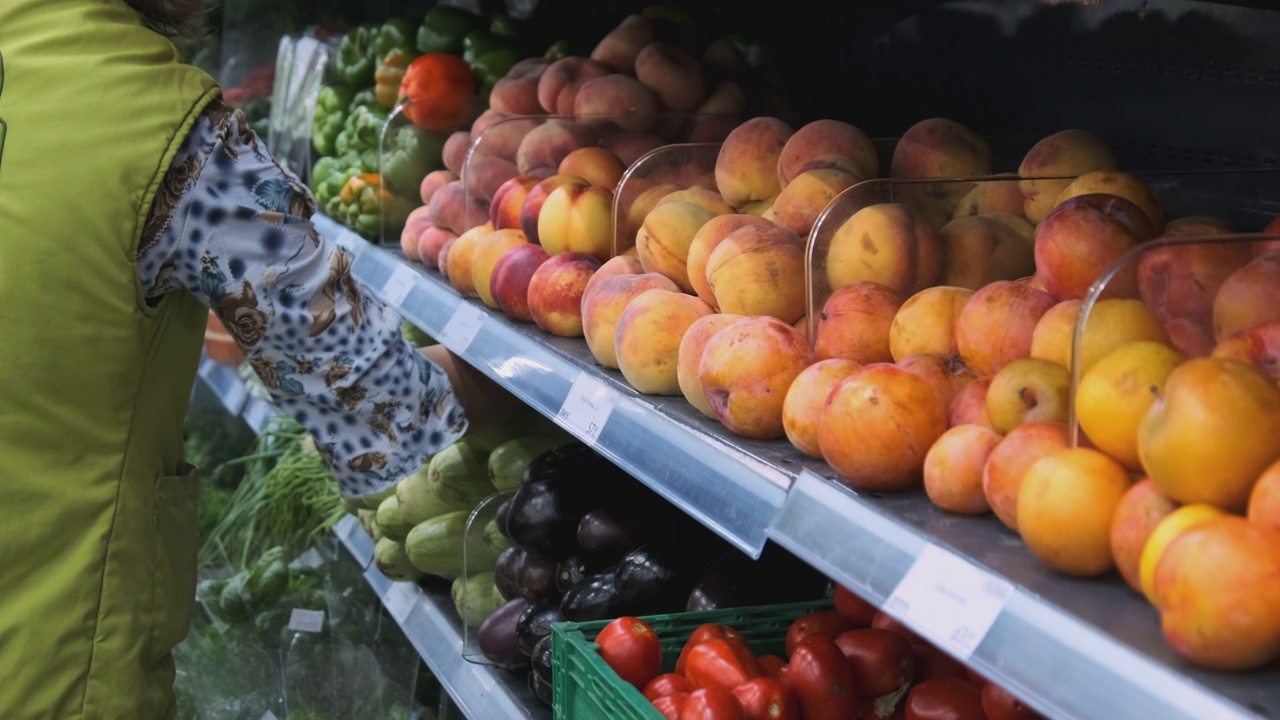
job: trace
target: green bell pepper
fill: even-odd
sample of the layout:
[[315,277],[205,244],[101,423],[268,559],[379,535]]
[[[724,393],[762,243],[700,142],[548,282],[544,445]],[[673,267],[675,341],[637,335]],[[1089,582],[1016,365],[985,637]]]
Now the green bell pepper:
[[518,19],[508,14],[501,13],[494,16],[488,28],[489,32],[493,34],[510,38],[515,38],[525,34],[523,30],[523,23]]
[[348,107],[348,113],[352,113],[359,107],[367,107],[371,109],[380,108],[381,105],[376,96],[376,89],[373,87],[369,87],[354,94]]
[[486,30],[475,30],[470,32],[464,37],[462,57],[469,65],[474,65],[478,57],[491,52],[503,49],[515,49],[516,45],[513,39],[503,36],[496,35]]
[[318,93],[313,116],[312,131],[312,141],[316,152],[323,156],[329,156],[335,154],[335,142],[345,123],[354,93],[351,89],[343,87],[325,86]]
[[408,53],[414,49],[417,29],[414,24],[404,18],[395,18],[386,22],[378,29],[374,42],[375,61],[380,62],[393,52],[404,52]]
[[565,58],[572,54],[572,47],[567,39],[560,39],[551,44],[542,55],[543,58],[553,61]]
[[486,53],[478,57],[471,66],[473,72],[482,86],[491,90],[498,80],[506,76],[516,62],[520,59],[518,54],[514,49],[505,48]]
[[467,33],[478,26],[480,18],[475,14],[456,7],[441,5],[435,5],[426,12],[422,25],[418,30],[416,41],[417,49],[424,54],[440,52],[458,55],[462,50],[463,39]]
[[330,156],[320,158],[314,163],[311,169],[309,182],[312,192],[316,199],[317,205],[322,207],[340,188],[333,188],[333,182],[349,169],[349,165],[341,158]]
[[416,194],[424,177],[433,170],[443,169],[442,152],[448,134],[423,130],[410,123],[389,131],[386,140],[386,147],[381,159],[382,182],[389,191],[398,195],[411,196]]
[[346,33],[339,45],[336,62],[338,73],[349,87],[358,88],[372,85],[374,72],[378,61],[374,53],[375,32],[368,27],[360,26]]
[[359,157],[359,164],[366,168],[378,168],[379,139],[388,114],[379,106],[375,108],[362,106],[355,109],[347,118],[341,131],[335,141],[335,149],[341,155],[353,154]]

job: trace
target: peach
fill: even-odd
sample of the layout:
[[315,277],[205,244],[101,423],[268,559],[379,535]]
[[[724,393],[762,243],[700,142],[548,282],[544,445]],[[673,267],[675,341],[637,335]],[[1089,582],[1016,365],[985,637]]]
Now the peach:
[[1216,217],[1203,215],[1191,215],[1166,220],[1165,235],[1207,235],[1228,234],[1233,232],[1232,226],[1226,221]]
[[458,238],[456,235],[447,238],[438,251],[436,266],[447,281],[449,279],[448,262],[448,257],[452,249]]
[[1211,355],[1216,346],[1213,335],[1212,322],[1208,320],[1202,320],[1190,317],[1183,317],[1170,320],[1165,323],[1165,329],[1169,336],[1171,345],[1188,357],[1207,357]]
[[900,307],[894,317],[889,332],[889,348],[894,361],[913,354],[926,353],[952,356],[958,352],[954,331],[955,323],[965,304],[975,291],[969,289],[940,285],[922,290],[909,297]]
[[954,394],[948,407],[948,419],[950,427],[965,424],[975,424],[994,429],[987,411],[986,395],[995,376],[984,376],[975,378]]
[[974,375],[956,355],[945,356],[927,353],[905,356],[894,364],[900,368],[916,374],[927,381],[948,409],[956,396],[975,379]]
[[816,220],[836,196],[859,181],[858,177],[837,169],[814,169],[798,174],[783,188],[773,204],[773,222],[802,237],[807,237]]
[[1019,184],[1025,199],[1024,214],[1032,223],[1039,223],[1051,212],[1063,190],[1078,176],[1096,170],[1118,170],[1118,164],[1110,149],[1101,139],[1085,130],[1067,129],[1050,135],[1037,142],[1028,152],[1020,164],[1018,174],[1024,178]]
[[822,455],[818,439],[818,432],[826,399],[838,383],[863,366],[859,363],[849,360],[835,358],[818,361],[803,370],[795,379],[787,391],[783,407],[783,426],[787,438],[795,448],[808,456],[821,459]]
[[548,59],[538,57],[524,59],[514,64],[507,74],[496,82],[490,93],[490,109],[509,115],[538,115],[546,112],[538,100],[538,88],[542,75],[552,62]]
[[1004,524],[1015,531],[1019,531],[1018,512],[1020,489],[1027,470],[1037,461],[1055,451],[1068,447],[1067,426],[1062,423],[1031,422],[1020,425],[1003,438],[990,454],[983,475],[983,487],[984,493],[993,511]]
[[1120,197],[1133,203],[1146,217],[1152,230],[1150,235],[1138,238],[1144,241],[1163,232],[1164,222],[1164,214],[1159,201],[1148,185],[1136,176],[1126,173],[1108,170],[1096,170],[1079,175],[1065,187],[1054,203],[1054,207],[1074,197],[1091,194],[1107,194]]
[[450,240],[456,238],[457,234],[449,230],[430,226],[424,230],[418,239],[417,253],[424,265],[433,268],[437,268],[438,257],[445,244]]
[[627,303],[617,321],[615,343],[615,351],[618,367],[629,384],[639,392],[658,395],[682,395],[678,380],[678,363],[679,347],[686,332],[693,322],[714,312],[710,306],[694,296],[672,289],[652,288],[639,293]]
[[695,116],[689,134],[689,142],[722,142],[735,127],[742,122],[743,115],[747,112],[749,104],[746,92],[739,83],[729,79],[721,79],[703,102],[694,111]]
[[617,73],[634,74],[636,58],[641,50],[653,42],[653,30],[649,19],[642,14],[637,13],[629,15],[599,41],[590,55],[591,59],[601,62]]
[[818,317],[814,346],[819,358],[845,358],[864,364],[889,361],[893,359],[889,344],[890,330],[896,315],[903,303],[901,296],[893,289],[880,283],[861,281],[840,287],[827,298]]
[[1055,304],[1053,298],[1046,293],[1012,281],[996,281],[975,292],[966,303],[955,323],[955,330],[957,350],[965,363],[979,375],[993,375],[1009,362],[1030,356],[1033,332],[1040,318]]
[[805,314],[806,302],[804,251],[803,241],[793,233],[783,228],[766,224],[746,224],[725,236],[706,259],[706,279],[715,299],[715,306],[724,312],[745,315],[769,315],[789,324],[793,323]]
[[[1139,240],[1127,225],[1110,213],[1108,209],[1128,201],[1113,196],[1085,195],[1071,198],[1055,208],[1037,227],[1035,242],[1035,271],[1048,292],[1059,300],[1083,298],[1090,288],[1113,263],[1137,245]],[[1129,263],[1108,281],[1101,297],[1137,297],[1137,263]]]
[[[992,149],[984,139],[959,123],[943,118],[930,118],[916,123],[903,134],[895,146],[890,169],[890,177],[910,179],[941,178],[950,179],[989,175],[992,171]],[[973,182],[939,182],[901,186],[900,191],[907,204],[915,207],[936,228],[951,219],[960,200],[972,190]]]
[[604,278],[616,275],[641,275],[644,271],[637,258],[625,255],[620,255],[606,260],[593,275],[586,288],[584,293],[590,293],[594,285],[602,282]]
[[574,103],[581,87],[588,81],[612,73],[611,69],[604,63],[581,56],[567,56],[554,61],[543,72],[538,85],[538,97],[539,103],[544,111],[553,115],[570,116],[574,114]]
[[1170,373],[1187,358],[1165,344],[1151,341],[1135,341],[1120,345],[1099,359],[1083,374],[1076,392],[1075,405],[1078,422],[1095,446],[1135,472],[1142,469],[1137,447],[1138,429],[1143,419],[1164,388]]
[[526,242],[515,246],[502,255],[494,265],[490,278],[490,291],[498,308],[514,319],[525,322],[531,322],[533,318],[529,306],[529,286],[536,271],[549,257],[544,249],[539,245]]
[[1011,180],[987,180],[974,183],[972,189],[960,199],[953,214],[953,219],[976,215],[1008,215],[1026,222],[1023,213],[1024,197],[1019,186],[1019,180],[1014,173],[997,173],[994,177],[1007,176]]
[[664,139],[650,133],[644,133],[623,131],[605,134],[600,140],[599,146],[616,154],[625,167],[629,167],[640,158],[664,144]]
[[1135,590],[1142,591],[1140,563],[1144,548],[1148,540],[1161,521],[1177,509],[1178,504],[1163,494],[1151,480],[1143,479],[1130,487],[1121,499],[1112,518],[1110,533],[1110,541],[1113,559],[1117,568],[1124,579]]
[[518,175],[504,182],[494,193],[490,206],[490,213],[489,222],[496,230],[509,228],[522,229],[521,220],[521,211],[525,200],[532,189],[541,181],[531,175]]
[[933,284],[941,271],[941,245],[935,230],[916,212],[905,205],[893,203],[881,203],[867,206],[857,211],[837,229],[831,239],[826,256],[826,270],[827,280],[832,290],[854,282],[869,281],[881,283],[904,295],[909,295]]
[[802,126],[788,139],[778,158],[777,169],[780,187],[786,187],[797,176],[809,169],[808,165],[816,160],[823,162],[840,162],[829,158],[842,158],[849,161],[849,165],[836,169],[843,169],[860,179],[876,178],[879,174],[879,160],[876,147],[863,131],[849,123],[832,119],[819,119]]
[[694,110],[707,98],[708,82],[700,62],[683,49],[657,40],[643,48],[635,58],[635,76],[642,83],[652,89],[663,108],[677,112],[686,112]]
[[1202,524],[1180,536],[1169,545],[1156,570],[1154,585],[1163,601],[1160,606],[1162,629],[1166,640],[1175,651],[1196,664],[1214,669],[1238,671],[1261,667],[1280,655],[1280,579],[1280,532],[1237,517],[1221,517]]
[[706,344],[699,365],[698,376],[705,395],[715,417],[733,433],[749,438],[768,439],[783,437],[785,433],[782,423],[782,408],[787,390],[802,370],[817,360],[802,333],[776,317],[745,317],[714,334]]
[[975,424],[964,424],[952,427],[942,434],[926,453],[923,469],[923,480],[927,495],[935,505],[950,512],[975,516],[987,512],[991,509],[982,490],[983,469],[991,452],[1000,441],[1002,437],[990,428]]
[[667,202],[686,201],[699,205],[717,215],[726,215],[733,214],[733,208],[728,205],[720,194],[713,189],[699,186],[693,186],[666,194],[659,198],[655,205],[656,208]]
[[[1164,326],[1150,309],[1139,300],[1123,299],[1110,299],[1097,302],[1085,322],[1081,355],[1078,359],[1082,373],[1086,372],[1099,360],[1113,350],[1129,342],[1148,341],[1169,345],[1169,338]],[[1050,310],[1038,323],[1033,336],[1032,355],[1055,361],[1069,368],[1077,361],[1072,349],[1073,336],[1078,319],[1078,305],[1071,310],[1063,303]]]
[[707,262],[712,252],[729,234],[744,226],[752,225],[761,226],[768,225],[768,221],[753,215],[731,213],[718,215],[706,221],[695,233],[689,245],[686,263],[686,271],[692,288],[699,298],[718,308],[714,293],[707,279]]
[[486,223],[461,234],[450,249],[448,259],[448,278],[451,285],[458,294],[464,297],[478,297],[472,274],[472,267],[475,247],[480,239],[494,230]]
[[680,342],[677,361],[677,379],[682,393],[688,402],[705,416],[714,418],[715,414],[706,396],[699,378],[699,368],[705,346],[716,333],[745,316],[719,313],[714,313],[697,319],[686,331]]
[[617,202],[620,212],[624,214],[624,218],[615,218],[615,222],[619,227],[622,234],[622,245],[638,250],[636,243],[637,237],[646,217],[663,197],[680,189],[678,185],[667,183],[648,185],[648,181],[631,178],[619,186],[618,191],[620,195]]
[[708,43],[701,59],[703,65],[715,75],[739,78],[743,77],[748,71],[748,66],[743,55],[728,38],[719,38]]
[[1280,321],[1269,321],[1254,326],[1230,337],[1217,344],[1211,353],[1211,357],[1233,359],[1251,364],[1258,370],[1274,381],[1280,381]]
[[1070,368],[1071,364],[1073,335],[1076,323],[1082,304],[1082,300],[1065,300],[1054,305],[1041,317],[1034,328],[1029,356],[1053,361]]
[[566,155],[578,148],[595,145],[598,138],[595,130],[583,124],[559,119],[548,119],[537,127],[532,129],[526,134],[517,151],[516,162],[520,174],[533,174],[540,169],[550,169],[554,174]]
[[555,174],[539,182],[528,190],[523,201],[520,206],[520,222],[519,226],[525,233],[531,242],[541,243],[539,231],[541,213],[547,199],[554,191],[562,186],[571,184],[583,187],[589,186],[589,182],[579,176],[564,174]]
[[517,166],[508,160],[491,156],[473,156],[464,169],[464,182],[469,193],[490,203],[497,190],[509,180],[519,176]]
[[419,190],[421,200],[424,206],[429,204],[432,196],[439,188],[448,183],[460,179],[460,177],[451,171],[446,170],[435,170],[427,174],[423,179]]
[[471,263],[472,282],[480,299],[491,308],[498,309],[498,305],[491,290],[491,279],[497,261],[509,250],[519,245],[530,244],[523,232],[517,229],[507,229],[503,230],[495,230],[481,237],[475,242]]
[[400,235],[400,248],[410,260],[420,260],[418,249],[418,241],[423,231],[432,226],[429,217],[429,209],[425,205],[414,209],[409,214]]
[[1252,366],[1238,361],[1213,358],[1197,358],[1181,364],[1168,375],[1163,396],[1156,399],[1138,430],[1138,453],[1148,474],[1171,498],[1184,503],[1206,503],[1226,509],[1243,509],[1255,479],[1280,455],[1280,389]]
[[460,235],[474,227],[487,224],[489,213],[489,203],[483,199],[468,194],[461,180],[446,183],[432,195],[428,213],[431,223],[437,227],[455,232]]
[[1125,469],[1105,454],[1088,448],[1058,449],[1037,461],[1026,470],[1018,496],[1017,521],[1020,533],[1031,552],[1048,565],[1067,574],[1086,577],[1100,575],[1114,567],[1110,541],[1111,521],[1131,482]]
[[550,255],[568,251],[584,252],[595,256],[603,262],[612,256],[614,226],[613,221],[613,191],[602,187],[577,183],[565,183],[554,189],[547,197],[538,216],[538,239]]
[[459,130],[450,134],[446,140],[441,154],[441,158],[447,170],[460,178],[463,174],[463,170],[471,144],[471,135],[469,131]]
[[1004,435],[1025,422],[1067,422],[1071,377],[1066,367],[1058,363],[1038,358],[1023,358],[1008,363],[994,375],[986,396],[988,416],[995,431]]
[[613,129],[636,132],[648,132],[654,127],[660,109],[658,98],[650,88],[630,75],[611,73],[586,81],[577,92],[571,112],[578,121],[592,127]]
[[1155,576],[1159,561],[1170,545],[1175,539],[1194,527],[1227,514],[1222,509],[1208,504],[1187,504],[1176,508],[1156,524],[1143,547],[1139,560],[1139,586],[1141,591],[1153,605],[1159,608],[1162,602],[1155,586]]
[[1280,463],[1273,463],[1262,474],[1256,482],[1250,496],[1247,507],[1247,516],[1250,521],[1280,530]]
[[699,228],[716,214],[697,203],[686,201],[657,203],[646,216],[636,236],[636,245],[639,259],[647,272],[659,272],[670,278],[685,291],[692,292],[687,266],[688,252],[693,237]]
[[737,127],[724,139],[718,154],[715,169],[716,184],[720,193],[731,206],[738,208],[754,203],[771,203],[781,190],[776,170],[782,149],[794,132],[790,125],[776,117],[762,116],[748,120]]
[[515,163],[517,159],[519,147],[528,133],[541,124],[543,120],[536,116],[527,116],[511,117],[489,110],[482,114],[472,126],[471,135],[472,139],[471,154],[476,157],[489,156],[503,159]]
[[[1272,239],[1271,240],[1257,241],[1250,244],[1252,257],[1260,257],[1276,250],[1280,250],[1280,239]],[[1280,235],[1280,216],[1267,223],[1262,232],[1273,236]],[[1225,232],[1230,232],[1229,229]]]
[[942,271],[938,284],[975,290],[997,280],[1015,280],[1036,272],[1033,249],[1013,228],[997,219],[986,216],[978,215],[953,219],[937,231],[942,249]]
[[1273,253],[1256,258],[1234,272],[1223,281],[1213,302],[1213,326],[1215,338],[1220,342],[1240,332],[1262,323],[1280,319],[1280,253]]
[[[593,277],[583,293],[581,310],[584,337],[593,356],[600,365],[615,369],[620,366],[615,347],[619,319],[629,302],[638,295],[648,290],[659,289],[679,293],[679,288],[669,278],[657,273],[614,273],[601,278]],[[605,270],[603,265],[597,275]]]
[[[1166,322],[1181,318],[1192,318],[1212,323],[1214,299],[1223,283],[1230,275],[1250,261],[1249,244],[1243,243],[1176,245],[1150,249],[1137,259],[1137,286],[1141,297],[1162,321]],[[1165,237],[1177,237],[1176,229]]]
[[613,191],[616,187],[626,169],[620,158],[613,152],[602,147],[592,146],[577,149],[565,156],[558,168],[558,174],[572,174],[583,178],[593,185]]
[[910,489],[921,481],[925,456],[928,450],[947,429],[947,406],[935,393],[929,383],[918,375],[888,363],[874,363],[857,370],[832,390],[825,404],[819,429],[819,445],[824,458],[850,485],[871,490],[894,491]]
[[583,333],[581,302],[585,287],[591,276],[601,265],[600,260],[589,254],[570,251],[551,256],[537,268],[530,280],[528,300],[531,317],[537,326],[551,334],[563,337],[581,337]]

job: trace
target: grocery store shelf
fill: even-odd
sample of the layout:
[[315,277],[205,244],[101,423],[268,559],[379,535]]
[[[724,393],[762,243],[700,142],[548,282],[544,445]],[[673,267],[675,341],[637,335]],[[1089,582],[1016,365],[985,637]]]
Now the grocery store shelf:
[[476,720],[514,719],[549,720],[552,711],[532,696],[526,685],[524,674],[514,673],[467,661],[462,656],[462,625],[447,591],[425,590],[416,584],[390,581],[372,565],[373,541],[353,516],[346,516],[335,526],[334,532],[364,570],[366,580],[444,688],[467,717]]
[[276,412],[274,407],[267,401],[250,393],[248,388],[236,367],[214,361],[203,354],[198,369],[198,377],[217,398],[230,414],[241,417],[255,433],[262,433],[270,419]]
[[352,231],[331,218],[319,213],[314,213],[311,220],[318,233],[354,255],[358,256],[363,249],[369,246],[365,240]]

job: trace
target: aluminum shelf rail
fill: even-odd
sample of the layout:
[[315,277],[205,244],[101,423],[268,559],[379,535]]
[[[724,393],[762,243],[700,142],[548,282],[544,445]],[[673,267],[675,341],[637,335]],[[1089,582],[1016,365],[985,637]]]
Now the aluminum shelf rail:
[[242,419],[256,434],[262,432],[276,411],[271,403],[251,393],[240,375],[236,367],[217,362],[202,354],[197,376],[215,396],[229,413]]
[[[902,619],[921,634],[1052,718],[1113,720],[1157,717],[1163,720],[1280,720],[1280,665],[1249,673],[1214,673],[1181,661],[1163,640],[1156,611],[1114,574],[1106,579],[1075,579],[1056,573],[1034,558],[1019,537],[993,517],[961,517],[937,509],[921,491],[901,494],[859,493],[838,484],[830,467],[800,454],[784,441],[758,442],[735,437],[679,399],[639,395],[615,372],[595,365],[582,339],[557,338],[458,296],[439,274],[406,261],[398,253],[370,245],[353,267],[356,278],[441,342],[711,528],[753,555],[769,539]],[[594,419],[585,399],[613,406],[602,429],[562,417],[562,407]]]
[[519,719],[550,720],[552,711],[531,695],[526,683],[526,674],[506,671],[466,661],[462,656],[462,623],[455,610],[446,585],[443,589],[425,589],[414,583],[389,581],[372,563],[374,542],[353,516],[346,516],[334,528],[335,534],[364,570],[364,577],[441,685],[467,717],[473,720]]

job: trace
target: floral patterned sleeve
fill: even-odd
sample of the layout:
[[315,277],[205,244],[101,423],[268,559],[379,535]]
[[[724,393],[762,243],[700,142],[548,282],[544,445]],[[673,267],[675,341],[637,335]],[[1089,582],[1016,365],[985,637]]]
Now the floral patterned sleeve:
[[383,490],[419,466],[424,458],[459,439],[467,425],[444,371],[426,360],[400,336],[399,317],[352,279],[350,255],[319,236],[309,220],[315,208],[313,199],[297,178],[274,162],[240,113],[219,102],[209,108],[186,138],[157,195],[139,249],[138,267],[148,302],[157,303],[168,292],[189,290],[220,317],[271,394],[276,406],[294,416],[313,436],[317,446],[331,465],[344,495],[359,496]]

